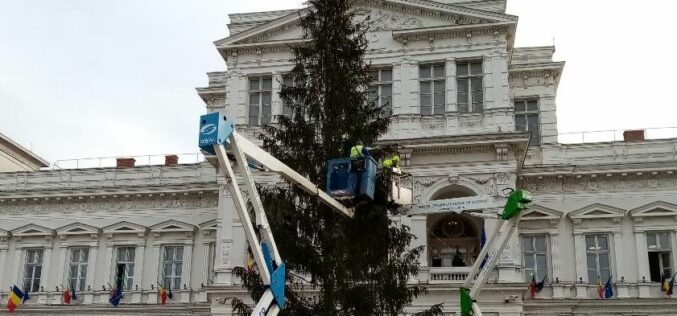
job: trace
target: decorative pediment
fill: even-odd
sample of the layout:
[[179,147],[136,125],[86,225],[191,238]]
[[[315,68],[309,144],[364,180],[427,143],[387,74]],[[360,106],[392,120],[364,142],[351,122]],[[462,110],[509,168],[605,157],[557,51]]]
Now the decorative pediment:
[[99,229],[93,226],[77,222],[56,229],[57,235],[96,235],[99,233]]
[[49,236],[54,235],[54,231],[46,227],[35,224],[28,224],[23,226],[16,228],[11,231],[12,235],[18,237],[42,236]]
[[[382,31],[409,30],[423,28],[449,26],[476,25],[508,22],[514,24],[518,19],[514,16],[500,13],[469,8],[427,0],[362,0],[354,9],[357,21],[362,21],[369,17],[370,31]],[[236,47],[242,44],[248,44],[269,42],[273,43],[301,39],[300,22],[301,18],[307,14],[307,9],[302,9],[237,33],[215,42],[218,48]]]
[[151,230],[154,234],[163,233],[180,232],[189,233],[193,233],[197,226],[183,222],[175,220],[168,220],[152,226],[150,226]]
[[0,229],[0,238],[5,238],[10,236],[10,232],[6,230],[2,229]]
[[521,221],[549,221],[551,225],[556,225],[562,217],[563,213],[540,205],[535,204],[525,211],[522,217]]
[[645,218],[654,217],[671,217],[677,219],[677,205],[670,203],[662,201],[657,201],[633,209],[629,211],[630,216],[633,220],[637,221],[641,221]]
[[211,220],[200,224],[199,223],[199,227],[205,236],[207,236],[215,233],[217,229],[217,225],[216,220]]
[[596,203],[577,210],[570,213],[568,216],[573,220],[574,224],[580,224],[583,220],[596,219],[610,219],[617,223],[620,222],[625,215],[626,211],[622,209],[604,204]]
[[146,234],[147,228],[144,226],[132,223],[126,221],[122,221],[105,227],[103,228],[103,232],[110,237],[114,234],[136,234],[140,237]]

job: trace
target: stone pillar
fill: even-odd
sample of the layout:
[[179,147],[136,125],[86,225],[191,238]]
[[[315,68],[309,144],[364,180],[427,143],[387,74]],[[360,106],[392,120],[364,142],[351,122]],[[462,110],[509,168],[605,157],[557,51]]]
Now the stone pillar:
[[422,254],[419,260],[421,269],[418,278],[420,282],[427,282],[429,277],[428,271],[429,271],[428,253],[427,242],[428,244],[427,223],[427,215],[413,215],[410,219],[409,217],[411,233],[418,238],[411,240],[411,244],[410,247],[413,248],[423,246]]
[[[0,267],[7,267],[6,263],[7,261],[7,251],[8,251],[7,247],[3,246],[4,247],[0,247]],[[6,271],[0,271],[0,285],[5,285],[4,278]]]
[[447,112],[457,112],[457,92],[456,69],[456,59],[452,57],[445,60],[445,76],[446,74],[445,83],[446,111]]
[[107,285],[108,283],[113,284],[112,275],[113,271],[112,262],[114,258],[113,257],[113,249],[114,249],[112,245],[108,244],[106,248],[106,260],[104,263],[104,270],[102,275],[103,277],[102,281],[102,285]]
[[[132,290],[135,290],[137,286],[141,289],[145,288],[144,287],[143,280],[143,267],[145,250],[145,246],[138,246],[135,251],[134,272],[134,284]],[[131,298],[131,303],[137,304],[141,302],[141,291],[134,291]]]
[[24,266],[24,262],[21,261],[22,248],[20,248],[16,247],[14,253],[14,258],[13,262],[14,266],[12,277],[13,276],[15,285],[16,284],[23,284],[22,280],[23,272],[24,271],[20,270]]
[[204,243],[203,241],[203,250],[202,265],[203,267],[201,277],[201,282],[206,285],[209,285],[209,274],[213,272],[209,270],[209,260],[213,260],[216,258],[210,258],[210,253],[209,249],[210,243],[209,241],[205,241]]
[[404,61],[400,62],[392,63],[392,72],[393,76],[392,81],[392,107],[393,115],[404,114],[403,109],[406,109],[409,102],[407,101],[408,93],[404,90],[405,82],[405,76],[409,76],[404,72],[409,68],[405,66],[405,62]]
[[96,285],[95,281],[96,273],[97,255],[98,249],[98,245],[94,245],[89,248],[89,254],[87,272],[86,289],[94,289]]
[[551,260],[552,274],[553,276],[551,281],[554,282],[555,278],[559,278],[561,275],[561,262],[559,244],[560,238],[559,233],[550,233],[549,238],[550,236],[550,252]]
[[[670,233],[670,239],[672,254],[672,256],[673,268],[675,264],[673,263],[677,263],[677,230],[676,230]],[[674,267],[673,270],[674,272]],[[1,278],[0,280],[1,282]]]
[[[54,285],[49,283],[49,273],[51,265],[50,266],[52,251],[52,243],[50,238],[46,243],[43,255],[43,259],[41,281],[41,286],[47,291],[51,291],[54,287]],[[38,298],[38,304],[47,304],[47,295],[40,295]]]
[[227,189],[225,188],[223,180],[219,180],[220,187],[219,192],[218,210],[216,222],[217,222],[217,234],[215,250],[215,257],[214,270],[215,276],[214,285],[232,285],[231,275],[230,254],[233,245],[233,229],[234,205],[231,197]]
[[647,298],[651,297],[650,284],[650,273],[648,257],[648,251],[645,232],[643,231],[635,231],[635,237],[637,256],[638,281],[639,295],[640,298]]
[[588,280],[586,257],[585,236],[580,232],[576,232],[575,230],[574,235],[575,261],[576,273],[576,299],[583,299],[588,298],[587,286]]
[[405,113],[408,114],[420,114],[419,99],[419,67],[417,62],[408,60],[406,64],[407,69],[402,73],[406,72],[407,76],[406,75],[407,81],[403,78],[402,82],[408,82],[408,84],[404,84],[403,87],[409,96],[407,102],[404,104],[409,106]]
[[271,123],[277,123],[277,116],[282,115],[283,111],[282,101],[279,94],[281,90],[283,79],[282,75],[280,71],[274,71],[272,75],[272,89],[271,112]]
[[[615,263],[616,267],[616,271],[615,275],[617,281],[625,277],[627,273],[625,269],[626,264],[624,258],[625,260],[623,245],[622,234],[622,230],[613,231],[614,249],[615,253],[613,257],[616,258]],[[603,282],[607,282],[604,279]]]
[[[152,264],[152,268],[150,270],[150,275],[148,275],[147,279],[152,286],[153,289],[157,289],[158,275],[159,266],[160,245],[156,244],[151,248],[149,262],[153,263]],[[158,300],[158,290],[151,290],[148,294],[148,298],[147,303],[150,304],[157,304]]]
[[[69,270],[65,268],[66,263],[67,259],[66,257],[67,255],[68,249],[65,245],[61,244],[57,249],[57,256],[58,260],[57,264],[58,268],[57,269],[56,286],[59,286],[60,290],[65,290],[63,289],[69,287],[69,281],[67,274]],[[52,295],[52,304],[62,304],[62,295]],[[66,277],[66,281],[64,283],[64,277]],[[49,289],[50,291],[53,289]]]
[[226,115],[234,118],[237,125],[238,124],[247,124],[248,108],[246,103],[247,99],[247,75],[240,73],[232,73],[231,78],[226,85]]
[[[192,250],[193,246],[192,242],[189,244],[184,245],[183,256],[182,279],[182,283],[192,290],[191,283],[191,272]],[[180,302],[184,303],[188,303],[190,300],[190,291],[183,291],[180,296]]]

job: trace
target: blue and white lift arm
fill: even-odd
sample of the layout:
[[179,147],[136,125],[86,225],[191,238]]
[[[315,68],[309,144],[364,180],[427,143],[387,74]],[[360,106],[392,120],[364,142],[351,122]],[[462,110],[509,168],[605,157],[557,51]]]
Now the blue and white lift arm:
[[[253,161],[268,170],[276,173],[301,188],[308,193],[316,196],[324,203],[345,216],[353,217],[353,210],[347,208],[304,177],[235,131],[234,123],[218,112],[202,115],[200,122],[199,145],[201,149],[217,156],[219,164],[219,173],[226,179],[228,188],[233,198],[236,210],[243,224],[246,237],[251,249],[264,285],[268,287],[252,311],[252,316],[260,316],[264,315],[273,316],[277,315],[284,306],[285,266],[278,250],[250,169],[249,162]],[[257,237],[257,232],[247,210],[247,201],[240,189],[231,163],[227,156],[227,150],[234,154],[240,174],[244,177],[244,184],[255,212],[257,228],[261,238]]]

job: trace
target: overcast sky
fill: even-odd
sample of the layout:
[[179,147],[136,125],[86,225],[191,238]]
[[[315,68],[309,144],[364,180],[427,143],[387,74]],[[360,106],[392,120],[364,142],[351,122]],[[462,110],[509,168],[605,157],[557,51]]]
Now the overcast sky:
[[[213,41],[226,37],[227,13],[260,11],[300,7],[301,0],[152,0],[60,0],[0,0],[0,131],[50,161],[72,158],[197,152],[196,143],[197,119],[206,109],[193,88],[207,85],[206,72],[225,70],[225,64],[214,48]],[[519,16],[516,46],[551,45],[554,41],[557,47],[556,60],[567,61],[557,100],[560,132],[651,127],[677,126],[674,109],[677,104],[672,97],[676,68],[673,15],[677,10],[677,2],[658,0],[638,2],[610,0],[509,0],[508,13]]]

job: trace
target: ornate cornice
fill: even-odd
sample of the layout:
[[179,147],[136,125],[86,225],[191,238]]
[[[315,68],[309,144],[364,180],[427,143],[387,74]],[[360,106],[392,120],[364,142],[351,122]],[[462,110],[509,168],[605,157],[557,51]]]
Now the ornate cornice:
[[639,190],[655,190],[663,188],[677,188],[677,176],[673,173],[665,172],[645,175],[643,172],[641,175],[624,173],[617,174],[613,173],[599,174],[591,174],[586,176],[578,175],[531,176],[520,176],[518,179],[518,186],[535,193],[576,192],[635,192]]

